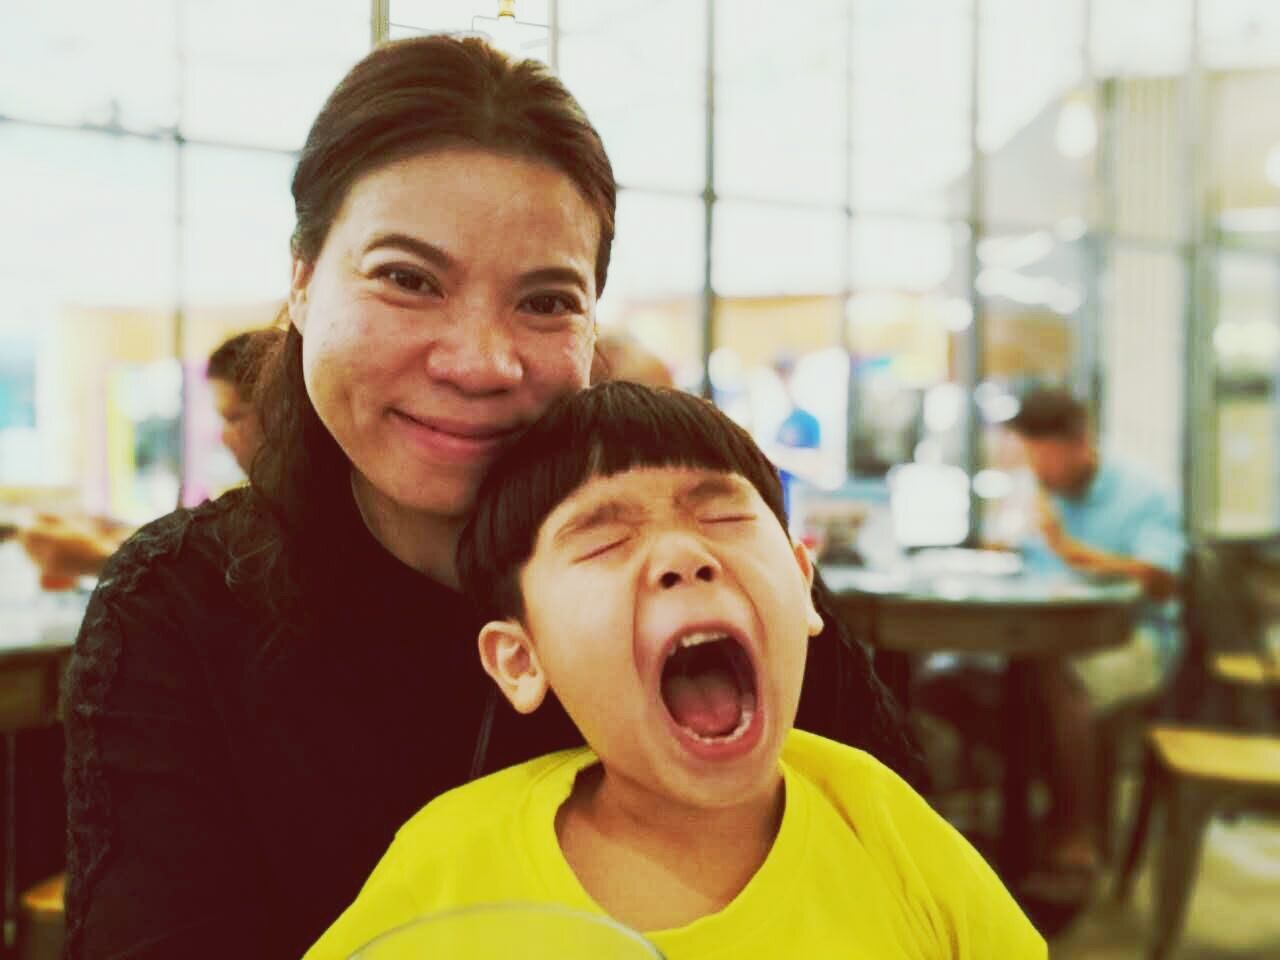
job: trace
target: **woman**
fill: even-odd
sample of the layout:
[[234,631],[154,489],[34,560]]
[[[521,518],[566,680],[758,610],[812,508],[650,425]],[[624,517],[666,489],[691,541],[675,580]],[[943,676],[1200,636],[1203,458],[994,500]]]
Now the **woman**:
[[284,335],[284,331],[276,326],[236,334],[222,343],[210,354],[206,375],[214,406],[223,424],[221,436],[224,446],[230,451],[240,468],[247,474],[262,443],[262,426],[253,404],[253,396],[263,359],[272,348]]
[[[266,436],[247,489],[155,522],[134,537],[108,566],[86,616],[68,678],[69,855],[67,909],[69,957],[298,957],[352,899],[402,821],[427,800],[475,774],[580,741],[560,712],[531,727],[496,707],[474,649],[479,619],[455,590],[454,543],[481,476],[497,449],[558,396],[586,385],[593,357],[595,301],[604,285],[613,231],[615,184],[602,144],[575,101],[541,65],[511,61],[477,41],[434,37],[395,42],[372,52],[340,83],[314,122],[292,183],[297,215],[287,337],[264,371],[258,398]],[[817,655],[814,730],[884,721],[885,701],[867,693],[866,657],[854,656],[840,670]],[[852,675],[858,695],[838,697]]]

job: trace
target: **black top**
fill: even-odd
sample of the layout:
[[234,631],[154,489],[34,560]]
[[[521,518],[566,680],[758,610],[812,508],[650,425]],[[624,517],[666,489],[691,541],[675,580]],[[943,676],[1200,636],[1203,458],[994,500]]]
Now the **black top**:
[[[252,591],[227,586],[229,509],[249,493],[239,491],[193,510],[176,512],[145,527],[111,560],[87,609],[67,679],[69,846],[67,901],[69,958],[297,958],[349,904],[403,822],[435,795],[464,782],[470,773],[485,710],[497,691],[480,667],[475,641],[479,621],[461,596],[398,562],[369,535],[348,496],[333,523],[331,568],[341,575],[306,597],[305,629],[278,638],[274,619]],[[494,715],[485,770],[581,742],[559,709],[520,718],[503,703]]]

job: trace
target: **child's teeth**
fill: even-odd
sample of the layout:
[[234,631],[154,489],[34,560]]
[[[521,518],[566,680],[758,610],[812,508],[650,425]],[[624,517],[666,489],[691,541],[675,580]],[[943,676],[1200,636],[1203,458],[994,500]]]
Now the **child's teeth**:
[[723,639],[724,635],[719,633],[697,632],[681,637],[673,647],[672,651],[679,649],[684,649]]
[[744,700],[742,712],[739,723],[730,733],[717,737],[706,737],[685,728],[689,735],[698,740],[705,743],[731,743],[742,737],[749,727],[753,719],[755,710],[755,696],[748,695]]

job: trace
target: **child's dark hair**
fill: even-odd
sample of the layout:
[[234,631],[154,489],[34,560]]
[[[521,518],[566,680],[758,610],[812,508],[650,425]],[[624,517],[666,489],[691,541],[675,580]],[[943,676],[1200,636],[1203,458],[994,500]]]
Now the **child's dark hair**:
[[[586,481],[637,467],[686,466],[739,474],[752,483],[785,530],[787,526],[779,475],[748,433],[709,402],[681,391],[623,382],[605,382],[555,401],[540,419],[502,454],[479,489],[473,512],[459,539],[457,565],[461,585],[486,617],[521,618],[524,611],[518,576],[532,553],[541,524],[552,511]],[[914,783],[922,782],[923,766],[894,699],[875,674],[868,648],[851,636],[836,612],[833,595],[815,572],[813,597],[825,624],[822,633],[811,641],[797,726],[867,750]]]

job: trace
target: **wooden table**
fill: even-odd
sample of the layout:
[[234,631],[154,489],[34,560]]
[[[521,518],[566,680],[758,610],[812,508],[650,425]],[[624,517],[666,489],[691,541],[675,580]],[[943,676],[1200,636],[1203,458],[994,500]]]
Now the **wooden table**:
[[877,650],[877,668],[886,659],[886,681],[905,701],[908,655],[948,652],[1003,655],[1002,721],[1005,759],[998,858],[1007,881],[1017,881],[1030,865],[1031,829],[1028,793],[1036,747],[1028,720],[1034,711],[1033,662],[1036,658],[1068,656],[1121,645],[1128,640],[1141,594],[1138,584],[1127,581],[1098,582],[1063,576],[914,575],[909,569],[889,574],[859,568],[822,567],[822,577],[837,597],[842,613]]
[[52,726],[60,721],[59,706],[62,679],[87,598],[75,593],[62,596],[45,595],[25,602],[0,604],[0,733],[4,734],[5,782],[3,817],[3,941],[6,949],[12,947],[16,936],[17,912],[17,824],[18,732]]

